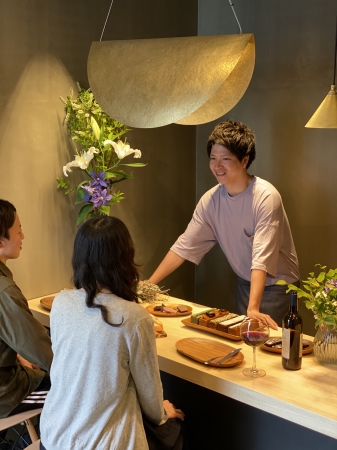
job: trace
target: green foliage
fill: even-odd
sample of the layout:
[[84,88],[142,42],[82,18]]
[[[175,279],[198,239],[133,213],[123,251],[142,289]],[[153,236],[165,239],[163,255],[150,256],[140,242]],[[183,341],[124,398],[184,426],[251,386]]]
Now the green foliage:
[[[326,272],[326,266],[322,266],[316,263],[315,267],[318,267],[320,271],[316,277],[315,273],[311,272],[306,280],[302,280],[303,286],[303,290],[292,284],[288,284],[287,293],[293,290],[297,292],[299,298],[303,298],[306,307],[314,312],[315,324],[316,327],[322,323],[326,324],[329,328],[337,327],[337,269],[331,269]],[[287,284],[284,280],[280,280],[276,284]]]
[[57,181],[57,189],[63,189],[65,192],[65,194],[68,194],[75,191],[75,189],[70,187],[70,181],[68,180],[66,180],[62,177],[56,179]]
[[[102,142],[105,138],[113,140],[120,139],[129,129],[124,125],[113,119],[105,113],[96,101],[90,89],[86,90],[81,88],[77,82],[78,93],[78,97],[74,98],[72,89],[66,99],[60,97],[61,101],[65,104],[65,113],[66,111],[65,121],[68,130],[77,149],[93,147],[97,146],[98,141]],[[104,133],[101,138],[99,129]],[[91,125],[94,121],[94,126]]]

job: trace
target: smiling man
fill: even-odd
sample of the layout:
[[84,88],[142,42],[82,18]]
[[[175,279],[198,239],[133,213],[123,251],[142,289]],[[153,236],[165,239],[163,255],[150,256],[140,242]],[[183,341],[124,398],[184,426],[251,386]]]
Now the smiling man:
[[246,314],[250,317],[264,319],[273,328],[281,324],[282,318],[288,310],[289,302],[285,286],[279,286],[275,284],[280,278],[290,283],[299,283],[299,273],[298,262],[289,224],[279,192],[268,182],[246,172],[256,156],[254,132],[241,122],[227,121],[217,125],[209,137],[207,148],[210,168],[219,183],[200,199],[192,218],[184,234],[180,236],[148,281],[157,284],[165,277],[176,269],[186,260],[198,264],[206,253],[218,242],[237,276],[236,305],[238,314]]
[[19,258],[24,237],[19,217],[14,206],[7,201],[0,199],[0,418],[27,410],[41,408],[44,402],[44,398],[50,387],[49,372],[52,360],[51,341],[46,330],[32,315],[29,309],[27,301],[13,279],[13,275],[7,266],[7,260]]

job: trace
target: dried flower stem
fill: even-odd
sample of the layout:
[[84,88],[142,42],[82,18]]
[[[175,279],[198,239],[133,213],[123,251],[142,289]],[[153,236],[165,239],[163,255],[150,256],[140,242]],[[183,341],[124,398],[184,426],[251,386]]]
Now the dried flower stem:
[[161,287],[155,284],[153,284],[147,280],[146,280],[139,284],[137,288],[137,292],[138,298],[141,303],[153,303],[157,302],[162,301],[161,295],[165,295],[169,297],[168,293],[169,289],[165,290]]

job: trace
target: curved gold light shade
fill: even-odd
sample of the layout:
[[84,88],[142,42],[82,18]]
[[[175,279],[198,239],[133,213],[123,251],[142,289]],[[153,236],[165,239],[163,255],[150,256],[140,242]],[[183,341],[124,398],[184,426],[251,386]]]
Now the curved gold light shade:
[[152,128],[174,123],[193,125],[205,123],[216,119],[234,107],[246,91],[253,73],[255,58],[255,47],[253,34],[240,34],[238,35],[202,36],[141,40],[113,41],[93,42],[88,56],[88,72],[89,84],[96,99],[105,112],[115,119],[129,126],[139,128]]
[[310,128],[337,128],[337,93],[335,85],[331,85],[331,89],[328,94],[323,101],[314,114],[305,126],[305,127]]

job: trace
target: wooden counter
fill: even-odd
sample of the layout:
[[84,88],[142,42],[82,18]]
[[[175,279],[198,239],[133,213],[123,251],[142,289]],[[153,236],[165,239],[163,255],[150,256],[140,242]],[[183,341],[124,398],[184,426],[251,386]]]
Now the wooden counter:
[[[320,365],[312,354],[303,357],[302,369],[298,371],[288,371],[282,368],[280,355],[257,349],[257,367],[266,370],[266,377],[251,379],[242,375],[242,368],[252,365],[253,350],[240,341],[233,341],[184,326],[181,322],[181,318],[167,317],[160,317],[168,336],[164,338],[157,339],[157,349],[160,369],[163,371],[274,415],[337,439],[337,370],[333,370]],[[230,345],[235,348],[241,347],[245,358],[241,366],[224,369],[206,366],[196,362],[178,353],[175,348],[175,341],[187,337],[201,337],[216,340]],[[35,317],[46,326],[49,326],[49,312],[40,306],[39,299],[29,300],[29,305]],[[193,307],[193,313],[206,308],[204,307],[178,299],[170,298],[169,302],[187,304]],[[272,331],[270,335],[280,335],[280,331]],[[308,340],[314,338],[306,336]]]

